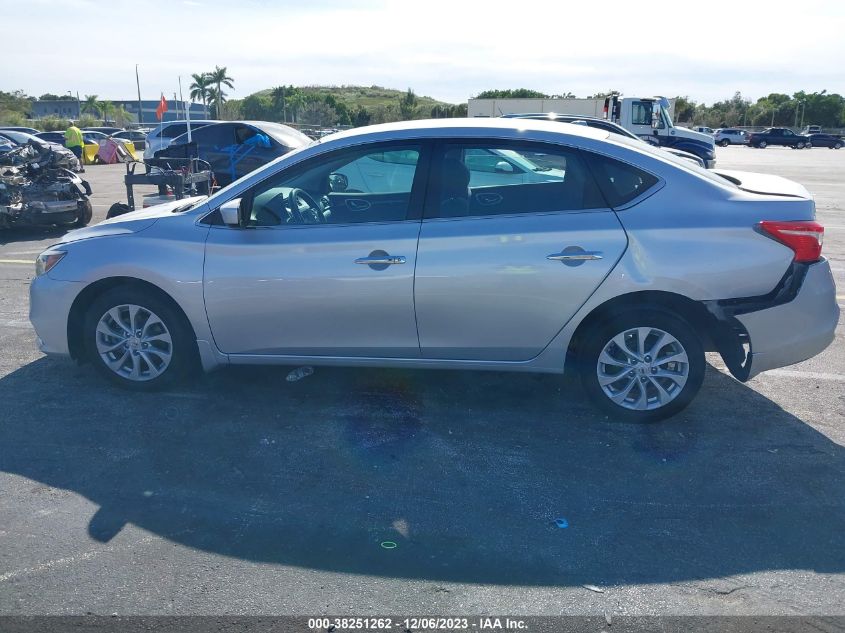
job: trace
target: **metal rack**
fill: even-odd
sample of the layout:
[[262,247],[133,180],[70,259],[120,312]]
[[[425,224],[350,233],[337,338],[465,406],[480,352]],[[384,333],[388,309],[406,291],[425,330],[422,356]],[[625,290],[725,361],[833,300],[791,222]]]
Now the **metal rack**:
[[[128,205],[133,212],[135,208],[134,185],[152,185],[157,186],[160,195],[165,195],[169,187],[177,200],[193,195],[207,195],[211,192],[213,175],[210,169],[200,169],[200,164],[205,162],[195,158],[162,158],[149,160],[143,163],[133,162],[126,164],[126,174],[124,180],[126,188]],[[145,165],[146,173],[136,173],[137,165]]]

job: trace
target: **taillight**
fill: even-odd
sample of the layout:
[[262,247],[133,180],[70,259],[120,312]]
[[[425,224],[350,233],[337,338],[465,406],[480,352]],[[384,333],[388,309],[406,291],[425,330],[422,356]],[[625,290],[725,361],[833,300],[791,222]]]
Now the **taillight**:
[[818,260],[821,255],[824,233],[824,226],[814,221],[761,221],[758,225],[763,232],[792,249],[794,253],[794,262],[813,262]]

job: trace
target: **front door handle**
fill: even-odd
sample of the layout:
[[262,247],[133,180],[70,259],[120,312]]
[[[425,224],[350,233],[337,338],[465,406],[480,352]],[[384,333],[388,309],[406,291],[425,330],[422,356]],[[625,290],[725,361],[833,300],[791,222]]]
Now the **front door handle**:
[[384,265],[405,264],[407,259],[403,256],[378,255],[380,256],[371,256],[354,259],[354,264],[371,265]]
[[600,252],[580,251],[578,252],[564,252],[547,255],[546,259],[554,261],[571,262],[579,262],[597,260],[601,260],[602,256]]

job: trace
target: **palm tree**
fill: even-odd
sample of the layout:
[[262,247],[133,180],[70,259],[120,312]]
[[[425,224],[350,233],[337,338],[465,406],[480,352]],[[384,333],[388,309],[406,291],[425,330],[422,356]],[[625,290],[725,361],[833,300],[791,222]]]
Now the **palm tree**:
[[285,86],[279,86],[272,89],[271,94],[274,109],[277,114],[279,109],[282,109],[283,122],[286,122],[286,106],[285,102],[286,90]]
[[227,68],[223,67],[215,66],[215,70],[209,73],[208,74],[209,83],[216,86],[216,92],[215,96],[216,100],[216,104],[217,116],[220,117],[222,104],[226,95],[222,90],[222,86],[226,86],[233,89],[233,79],[227,75]]
[[85,95],[85,100],[82,104],[81,109],[82,113],[86,113],[91,114],[95,116],[99,116],[100,111],[99,106],[98,95]]
[[225,102],[227,94],[223,91],[218,92],[214,86],[210,86],[208,90],[208,103],[213,104],[214,110],[213,118],[218,119],[222,117],[221,113],[222,103]]
[[292,117],[294,122],[298,121],[300,111],[305,107],[309,100],[307,95],[299,89],[294,89],[287,97],[287,107],[292,111]]
[[109,115],[113,113],[115,108],[114,104],[109,101],[102,101],[98,103],[98,110],[102,113],[104,125],[109,122]]
[[209,92],[211,85],[208,73],[201,73],[199,74],[192,74],[193,82],[190,87],[190,96],[191,100],[197,100],[201,101],[204,107],[206,117],[208,117],[208,110]]

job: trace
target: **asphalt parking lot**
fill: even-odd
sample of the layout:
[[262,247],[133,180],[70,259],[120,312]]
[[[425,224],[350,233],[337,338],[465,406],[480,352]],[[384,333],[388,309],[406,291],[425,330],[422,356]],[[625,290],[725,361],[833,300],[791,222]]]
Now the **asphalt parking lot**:
[[[290,368],[225,370],[169,393],[142,396],[111,388],[88,367],[42,356],[27,318],[32,262],[62,231],[23,230],[0,233],[0,614],[545,614],[845,614],[845,326],[841,321],[834,344],[814,360],[738,383],[713,358],[701,394],[684,413],[660,425],[638,426],[615,423],[590,408],[571,378],[519,374],[317,368],[314,375],[293,384],[284,380]],[[845,301],[845,151],[717,148],[719,167],[774,173],[799,181],[817,196],[817,216],[827,229],[824,253],[832,262],[842,305]],[[114,201],[124,200],[121,165],[89,167],[97,222]]]

